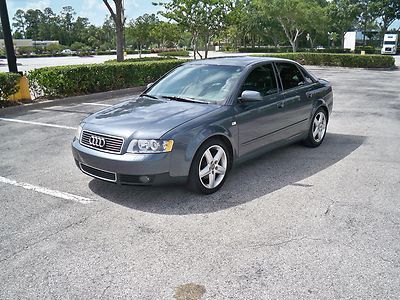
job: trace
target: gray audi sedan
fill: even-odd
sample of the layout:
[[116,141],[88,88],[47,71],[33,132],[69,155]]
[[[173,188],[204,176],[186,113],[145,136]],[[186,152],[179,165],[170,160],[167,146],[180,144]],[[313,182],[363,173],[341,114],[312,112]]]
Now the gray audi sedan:
[[318,147],[324,139],[333,104],[332,88],[327,81],[315,77],[294,61],[274,58],[246,57],[227,57],[188,62],[174,69],[152,84],[138,97],[92,114],[82,121],[72,143],[73,156],[80,170],[90,176],[114,183],[138,185],[151,185],[175,181],[186,182],[192,190],[206,194],[213,193],[222,187],[233,165],[280,146],[301,141],[305,146]]

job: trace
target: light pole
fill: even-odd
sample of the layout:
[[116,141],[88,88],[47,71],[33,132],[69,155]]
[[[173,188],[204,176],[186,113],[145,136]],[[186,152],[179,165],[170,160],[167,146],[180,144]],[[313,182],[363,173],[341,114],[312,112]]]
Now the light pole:
[[3,30],[5,46],[6,50],[8,64],[9,72],[17,73],[18,71],[16,62],[16,58],[14,49],[9,20],[6,2],[6,0],[0,0],[0,13],[2,26]]

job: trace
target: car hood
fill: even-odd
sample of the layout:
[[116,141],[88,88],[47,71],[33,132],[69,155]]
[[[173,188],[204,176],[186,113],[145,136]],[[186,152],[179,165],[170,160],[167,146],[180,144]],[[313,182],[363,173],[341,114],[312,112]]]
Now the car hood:
[[105,109],[91,115],[84,120],[84,129],[106,134],[121,136],[125,138],[133,137],[134,138],[159,138],[170,130],[183,123],[212,111],[220,107],[219,105],[172,101],[170,100],[156,100],[141,97],[136,99],[127,101]]

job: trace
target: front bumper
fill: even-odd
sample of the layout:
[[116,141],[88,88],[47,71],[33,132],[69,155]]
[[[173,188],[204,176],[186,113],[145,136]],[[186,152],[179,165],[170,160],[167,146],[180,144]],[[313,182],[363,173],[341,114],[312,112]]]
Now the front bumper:
[[144,154],[136,154],[128,153],[119,155],[99,151],[82,146],[75,137],[72,143],[72,152],[76,163],[79,169],[84,173],[90,176],[107,181],[116,183],[138,185],[151,185],[168,183],[173,182],[181,182],[185,179],[181,177],[174,177],[170,176],[170,153]]
[[386,54],[391,55],[395,55],[396,53],[396,49],[387,50],[383,50],[382,48],[381,53],[382,55]]

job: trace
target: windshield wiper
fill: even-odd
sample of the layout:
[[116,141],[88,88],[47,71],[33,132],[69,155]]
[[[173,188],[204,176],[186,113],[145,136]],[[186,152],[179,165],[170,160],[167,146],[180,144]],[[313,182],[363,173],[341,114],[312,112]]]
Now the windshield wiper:
[[198,100],[185,98],[174,96],[162,96],[160,97],[176,101],[187,102],[200,103],[205,104],[209,104],[209,102],[202,101]]
[[149,98],[158,100],[159,99],[155,96],[147,94],[141,94],[140,97],[148,97]]

